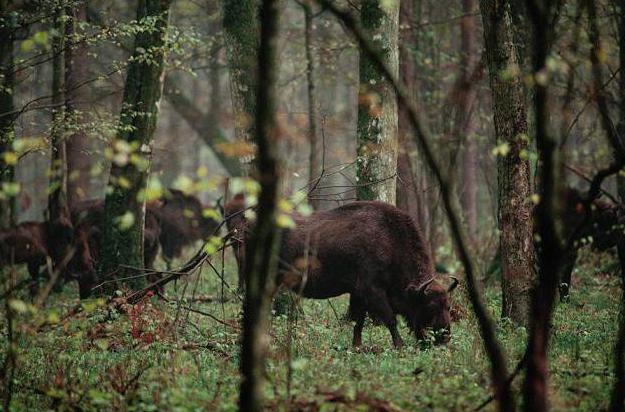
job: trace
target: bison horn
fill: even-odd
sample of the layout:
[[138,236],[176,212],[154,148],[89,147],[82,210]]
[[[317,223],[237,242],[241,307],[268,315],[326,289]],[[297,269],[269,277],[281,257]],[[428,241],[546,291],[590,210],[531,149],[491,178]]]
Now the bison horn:
[[451,284],[448,289],[448,293],[450,293],[459,285],[459,281],[456,277],[452,276],[449,277],[453,280],[452,284]]
[[431,278],[420,285],[418,286],[411,285],[408,289],[412,291],[414,291],[418,294],[424,294],[430,284],[435,281],[435,278]]

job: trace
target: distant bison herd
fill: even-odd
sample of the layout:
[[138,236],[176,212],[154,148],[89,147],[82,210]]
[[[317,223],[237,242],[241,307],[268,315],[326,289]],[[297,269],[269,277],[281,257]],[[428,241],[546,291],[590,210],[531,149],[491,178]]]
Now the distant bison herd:
[[[52,262],[61,260],[64,252],[71,252],[71,257],[62,268],[63,274],[61,281],[77,280],[81,299],[90,296],[92,291],[102,280],[98,278],[96,264],[99,257],[101,237],[101,224],[104,212],[104,204],[102,200],[88,200],[75,205],[70,212],[71,220],[65,223],[53,222],[25,222],[4,231],[0,232],[0,265],[25,264],[33,281],[31,291],[36,294],[38,281],[41,274],[49,274],[52,268]],[[203,216],[204,207],[196,197],[172,189],[162,201],[147,203],[144,233],[144,266],[152,269],[160,247],[164,260],[169,263],[175,257],[179,257],[184,247],[211,235],[217,226],[216,220]],[[49,262],[48,268],[41,268]]]
[[[432,260],[420,229],[409,215],[393,206],[378,202],[358,201],[327,211],[317,212],[308,217],[293,215],[295,228],[281,229],[277,285],[283,285],[307,298],[324,299],[346,294],[350,296],[349,314],[354,323],[353,344],[360,347],[363,326],[367,316],[387,326],[395,347],[403,346],[397,327],[396,316],[400,315],[418,339],[423,339],[430,335],[436,343],[444,343],[450,339],[450,305],[449,294],[459,283],[453,276],[448,281],[437,277]],[[103,280],[98,278],[97,263],[99,257],[104,206],[103,201],[93,199],[74,206],[67,221],[47,222],[24,222],[13,228],[0,232],[0,266],[25,264],[32,279],[31,293],[36,294],[40,274],[62,270],[61,281],[77,280],[81,298],[88,297]],[[204,215],[204,206],[197,198],[172,189],[162,201],[147,203],[144,236],[144,266],[152,269],[159,250],[169,270],[173,258],[180,256],[184,248],[213,234],[219,227],[218,222]],[[586,238],[596,249],[605,250],[619,244],[623,239],[623,207],[603,200],[593,201],[588,221],[582,195],[574,189],[568,189],[564,214],[565,236],[575,236],[575,247],[566,257],[561,293],[567,293],[578,249]],[[254,224],[246,218],[245,197],[236,194],[225,206],[224,215],[239,270],[239,285],[243,288],[248,239]],[[69,258],[59,266],[61,256]],[[582,222],[581,231],[573,232]]]

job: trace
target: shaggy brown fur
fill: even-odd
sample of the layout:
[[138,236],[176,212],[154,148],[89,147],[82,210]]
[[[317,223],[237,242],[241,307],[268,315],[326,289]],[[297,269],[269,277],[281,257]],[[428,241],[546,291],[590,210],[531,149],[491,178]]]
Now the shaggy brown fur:
[[46,260],[49,255],[48,250],[48,236],[45,222],[25,222],[13,227],[0,232],[0,266],[5,267],[12,264],[19,265],[26,264],[30,275],[33,281],[31,289],[32,294],[36,294],[41,267],[46,264]]
[[168,195],[163,198],[162,202],[148,205],[148,209],[157,219],[161,230],[159,238],[163,258],[169,269],[173,258],[181,256],[184,248],[189,246],[199,240],[205,240],[213,234],[218,225],[216,221],[203,215],[204,206],[197,198],[174,189],[170,189]]
[[[446,342],[450,336],[450,307],[448,293],[455,285],[447,289],[436,280],[434,268],[420,231],[410,216],[393,206],[384,203],[363,201],[349,204],[327,211],[318,212],[307,218],[295,217],[296,228],[281,232],[280,267],[277,281],[308,298],[323,299],[350,293],[350,314],[355,323],[353,340],[354,346],[360,346],[363,326],[367,315],[389,328],[394,345],[399,348],[403,343],[397,329],[396,315],[402,315],[418,339],[425,338],[427,330],[434,329],[437,342]],[[237,196],[225,206],[228,228],[240,243],[235,249],[240,271],[245,265],[245,245],[250,230],[247,220],[241,212],[244,208],[244,197]]]

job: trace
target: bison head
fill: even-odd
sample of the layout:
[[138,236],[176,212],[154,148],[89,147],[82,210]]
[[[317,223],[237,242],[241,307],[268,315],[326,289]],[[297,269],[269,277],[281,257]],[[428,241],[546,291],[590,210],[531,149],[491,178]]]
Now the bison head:
[[435,342],[439,344],[446,343],[450,340],[450,322],[451,324],[449,294],[458,284],[457,279],[453,278],[453,282],[449,287],[445,287],[434,278],[417,285],[409,285],[406,290],[409,300],[409,308],[407,311],[406,316],[409,326],[415,334],[418,339],[424,339],[430,331],[434,333]]

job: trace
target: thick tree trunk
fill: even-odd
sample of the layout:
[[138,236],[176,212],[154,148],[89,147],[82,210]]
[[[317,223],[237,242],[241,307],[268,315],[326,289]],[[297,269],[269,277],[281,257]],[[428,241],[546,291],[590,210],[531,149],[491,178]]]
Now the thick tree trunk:
[[495,0],[479,0],[484,28],[484,33],[492,96],[495,128],[498,146],[502,149],[497,160],[498,178],[500,243],[502,259],[502,288],[503,300],[502,315],[509,318],[518,324],[527,325],[530,293],[534,276],[533,269],[533,244],[530,168],[527,153],[529,142],[524,88],[519,73],[508,73],[520,64],[514,39],[509,3]]
[[[158,103],[161,97],[161,91],[164,61],[164,43],[168,22],[168,13],[170,2],[165,0],[139,0],[137,8],[137,21],[147,18],[156,19],[155,30],[138,33],[135,39],[133,55],[129,65],[124,92],[124,96],[116,142],[128,144],[142,160],[135,162],[113,163],[110,174],[109,187],[105,202],[105,216],[101,229],[102,233],[101,256],[98,269],[100,276],[107,276],[113,273],[118,277],[125,272],[119,268],[121,264],[136,267],[143,267],[143,234],[145,211],[145,200],[139,198],[141,189],[145,188],[150,165],[152,141],[158,114]],[[145,278],[137,278],[126,282],[130,288],[139,288],[145,285]]]
[[6,162],[5,153],[12,151],[12,147],[14,136],[14,104],[13,100],[15,79],[13,63],[14,43],[14,32],[10,18],[10,0],[0,0],[0,229],[8,227],[15,223],[15,197],[6,195],[4,185],[11,183],[14,179],[14,162]]
[[[258,19],[258,9],[256,0],[224,0],[222,5],[224,38],[224,44],[226,48],[230,73],[231,92],[235,129],[235,139],[250,143],[254,140],[256,123],[254,117],[256,110],[257,69],[259,36]],[[251,172],[253,157],[242,157],[243,172],[247,174]]]
[[[398,141],[398,119],[396,95],[377,65],[364,52],[360,52],[360,87],[358,101],[358,117],[357,198],[363,200],[378,200],[395,205]],[[395,75],[398,76],[398,35],[399,1],[383,3],[379,0],[363,0],[361,6],[361,23],[364,30]]]
[[64,7],[57,7],[54,13],[54,28],[56,33],[52,39],[52,51],[53,55],[52,64],[52,122],[50,140],[51,159],[50,168],[50,177],[48,203],[48,222],[53,222],[64,216],[68,218],[67,197],[67,157],[65,141],[65,113],[64,109],[65,95],[65,61],[64,57],[65,37],[65,11]]
[[[419,196],[417,192],[417,185],[411,165],[410,155],[413,129],[412,129],[406,107],[399,103],[398,110],[398,148],[397,169],[396,206],[408,213],[415,221],[419,223]],[[416,85],[416,68],[414,52],[417,45],[412,26],[414,13],[414,0],[403,0],[400,5],[399,24],[401,28],[399,35],[402,46],[399,51],[399,67],[400,77],[407,90],[415,97]]]
[[71,126],[72,131],[66,139],[67,165],[68,176],[67,187],[68,203],[70,207],[80,201],[89,198],[90,176],[90,159],[88,154],[89,146],[87,132],[85,124],[87,120],[89,89],[84,85],[88,80],[88,47],[86,41],[77,41],[77,36],[83,36],[77,29],[81,24],[87,22],[87,7],[86,2],[80,2],[74,7],[68,7],[67,13],[68,17],[66,29],[66,38],[72,43],[65,49],[65,114],[66,120]]
[[245,271],[246,281],[240,367],[242,379],[240,387],[240,398],[239,407],[241,411],[258,412],[263,411],[262,397],[265,352],[268,339],[266,330],[269,314],[269,298],[278,261],[278,235],[275,224],[275,213],[279,180],[279,163],[277,151],[275,111],[276,55],[276,46],[278,27],[278,0],[263,0],[261,15],[262,32],[259,54],[259,79],[257,112],[256,143],[258,148],[257,171],[261,190],[258,203],[258,216],[246,254],[252,258]]
[[476,243],[478,224],[477,197],[477,143],[474,134],[475,129],[472,116],[473,108],[476,98],[476,89],[473,84],[472,74],[476,63],[475,38],[476,33],[474,12],[475,6],[475,0],[462,0],[464,14],[460,24],[461,30],[460,64],[461,72],[460,80],[461,84],[459,94],[458,109],[456,121],[456,128],[460,134],[456,137],[461,139],[464,150],[461,152],[462,182],[462,195],[460,199],[471,243],[474,247]]

